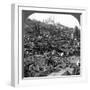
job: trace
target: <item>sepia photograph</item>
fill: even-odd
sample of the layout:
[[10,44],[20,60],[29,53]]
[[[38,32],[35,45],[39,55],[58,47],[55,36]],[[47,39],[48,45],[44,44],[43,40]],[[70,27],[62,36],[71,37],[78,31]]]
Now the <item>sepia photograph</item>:
[[24,78],[33,77],[47,77],[54,76],[52,77],[63,76],[79,76],[81,73],[81,60],[80,55],[81,43],[81,13],[63,12],[44,11],[26,10],[22,10],[22,57],[23,55],[22,59],[23,65],[22,63],[23,76]]

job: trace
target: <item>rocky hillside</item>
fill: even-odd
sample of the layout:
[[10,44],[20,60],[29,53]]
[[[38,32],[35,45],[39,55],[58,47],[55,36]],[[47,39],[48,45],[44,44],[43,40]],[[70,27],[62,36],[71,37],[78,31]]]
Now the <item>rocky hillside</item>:
[[[56,72],[60,73],[60,71],[64,71],[61,75],[78,75],[80,74],[80,31],[77,27],[73,28],[70,28],[60,24],[49,24],[42,22],[41,22],[34,20],[27,19],[24,23],[24,77],[33,77],[48,76],[52,74],[52,73],[56,73]],[[77,59],[78,57],[79,59]],[[67,69],[68,68],[70,69]]]

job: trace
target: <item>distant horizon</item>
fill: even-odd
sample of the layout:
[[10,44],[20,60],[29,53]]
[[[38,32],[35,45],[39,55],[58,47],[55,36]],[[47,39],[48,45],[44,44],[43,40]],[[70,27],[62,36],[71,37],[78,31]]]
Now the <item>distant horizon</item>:
[[41,13],[34,13],[28,17],[28,19],[35,20],[43,22],[47,22],[49,24],[54,24],[52,23],[59,24],[64,25],[64,26],[72,28],[75,28],[77,26],[80,30],[80,25],[78,21],[74,16],[66,14],[55,14]]

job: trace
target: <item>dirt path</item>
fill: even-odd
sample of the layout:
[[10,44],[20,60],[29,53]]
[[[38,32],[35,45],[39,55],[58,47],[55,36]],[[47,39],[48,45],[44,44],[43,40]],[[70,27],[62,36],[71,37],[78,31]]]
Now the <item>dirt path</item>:
[[71,68],[67,67],[66,69],[62,69],[61,71],[53,73],[52,73],[48,76],[60,76],[67,71],[71,73],[72,73],[73,69],[74,68]]

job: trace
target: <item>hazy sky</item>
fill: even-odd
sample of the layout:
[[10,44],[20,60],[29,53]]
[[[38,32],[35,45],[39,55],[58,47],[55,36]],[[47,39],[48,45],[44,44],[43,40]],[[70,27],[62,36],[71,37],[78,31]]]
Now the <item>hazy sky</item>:
[[[61,23],[63,25],[74,28],[76,25],[79,29],[80,27],[78,20],[74,17],[74,16],[66,14],[56,14],[42,13],[35,13],[31,15],[28,17],[28,18],[32,20],[34,19],[42,22],[49,19],[50,17],[53,21],[54,20],[55,23]],[[50,21],[49,23],[51,23]]]

